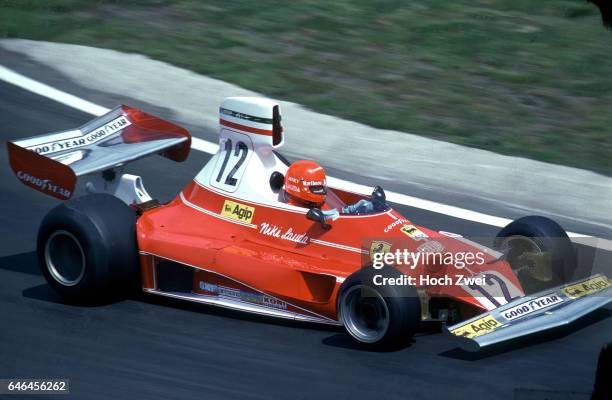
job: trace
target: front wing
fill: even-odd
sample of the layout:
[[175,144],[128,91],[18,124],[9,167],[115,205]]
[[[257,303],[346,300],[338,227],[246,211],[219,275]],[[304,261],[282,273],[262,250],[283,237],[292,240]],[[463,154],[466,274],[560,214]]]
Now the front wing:
[[478,351],[484,347],[522,337],[539,332],[566,325],[593,311],[606,305],[612,301],[612,281],[602,274],[597,274],[585,279],[517,299],[503,306],[457,324],[444,328],[448,333],[458,339],[462,348],[471,351]]

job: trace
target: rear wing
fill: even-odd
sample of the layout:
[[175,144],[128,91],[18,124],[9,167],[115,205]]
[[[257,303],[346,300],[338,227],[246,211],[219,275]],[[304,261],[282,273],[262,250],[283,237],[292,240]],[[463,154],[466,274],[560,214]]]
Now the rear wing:
[[7,143],[10,165],[18,179],[25,185],[62,200],[68,200],[73,194],[77,179],[80,176],[110,169],[152,154],[158,154],[178,162],[185,160],[189,154],[191,139],[189,132],[183,128],[134,108],[122,105],[74,130],[51,133]]

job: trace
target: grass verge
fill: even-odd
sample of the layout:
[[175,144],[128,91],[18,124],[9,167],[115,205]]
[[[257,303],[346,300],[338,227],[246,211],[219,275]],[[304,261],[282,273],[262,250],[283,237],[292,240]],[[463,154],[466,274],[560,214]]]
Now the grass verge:
[[399,130],[474,147],[612,174],[612,34],[602,28],[596,7],[580,0],[537,2],[522,0],[435,0],[417,1],[387,0],[215,1],[185,0],[122,1],[60,0],[0,0],[0,36],[75,43],[141,53],[278,98],[298,102],[318,111],[362,122],[376,127]]

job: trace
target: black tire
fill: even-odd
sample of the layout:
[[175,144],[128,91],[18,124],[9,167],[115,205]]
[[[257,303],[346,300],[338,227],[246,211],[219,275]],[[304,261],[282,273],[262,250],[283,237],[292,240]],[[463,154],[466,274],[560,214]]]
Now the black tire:
[[[553,220],[539,216],[527,216],[516,220],[504,227],[498,234],[495,241],[496,248],[507,252],[506,258],[510,263],[518,278],[527,294],[533,293],[566,283],[573,278],[577,266],[575,250],[572,243],[564,229]],[[539,261],[537,257],[529,260],[529,253],[537,253],[538,251],[547,255]],[[535,248],[529,249],[534,244]]]
[[604,400],[612,398],[612,383],[610,379],[612,375],[612,342],[603,346],[603,347],[599,355],[594,386],[594,390],[592,394],[591,400]]
[[[374,285],[373,279],[375,275],[381,275],[388,278],[397,278],[402,275],[399,271],[391,267],[386,266],[379,270],[370,267],[361,269],[348,277],[343,283],[338,298],[338,316],[348,334],[363,348],[370,350],[391,350],[403,347],[409,343],[421,321],[421,310],[420,301],[416,289],[411,286]],[[384,322],[381,315],[387,318]]]
[[139,269],[136,231],[136,216],[133,210],[116,197],[106,194],[92,194],[69,201],[54,208],[45,216],[40,226],[37,241],[37,252],[40,268],[49,285],[67,301],[80,303],[103,302],[123,297],[138,284]]

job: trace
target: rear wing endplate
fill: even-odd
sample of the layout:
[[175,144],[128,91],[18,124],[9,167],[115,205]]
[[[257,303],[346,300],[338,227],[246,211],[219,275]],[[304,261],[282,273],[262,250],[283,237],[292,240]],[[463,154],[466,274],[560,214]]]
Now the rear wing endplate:
[[186,160],[190,150],[191,136],[186,129],[136,109],[123,105],[112,110],[106,114],[96,118],[77,129],[46,134],[7,143],[10,165],[18,179],[25,185],[62,200],[68,199],[72,196],[78,177],[84,175],[113,168],[152,154],[158,154],[178,162]]

